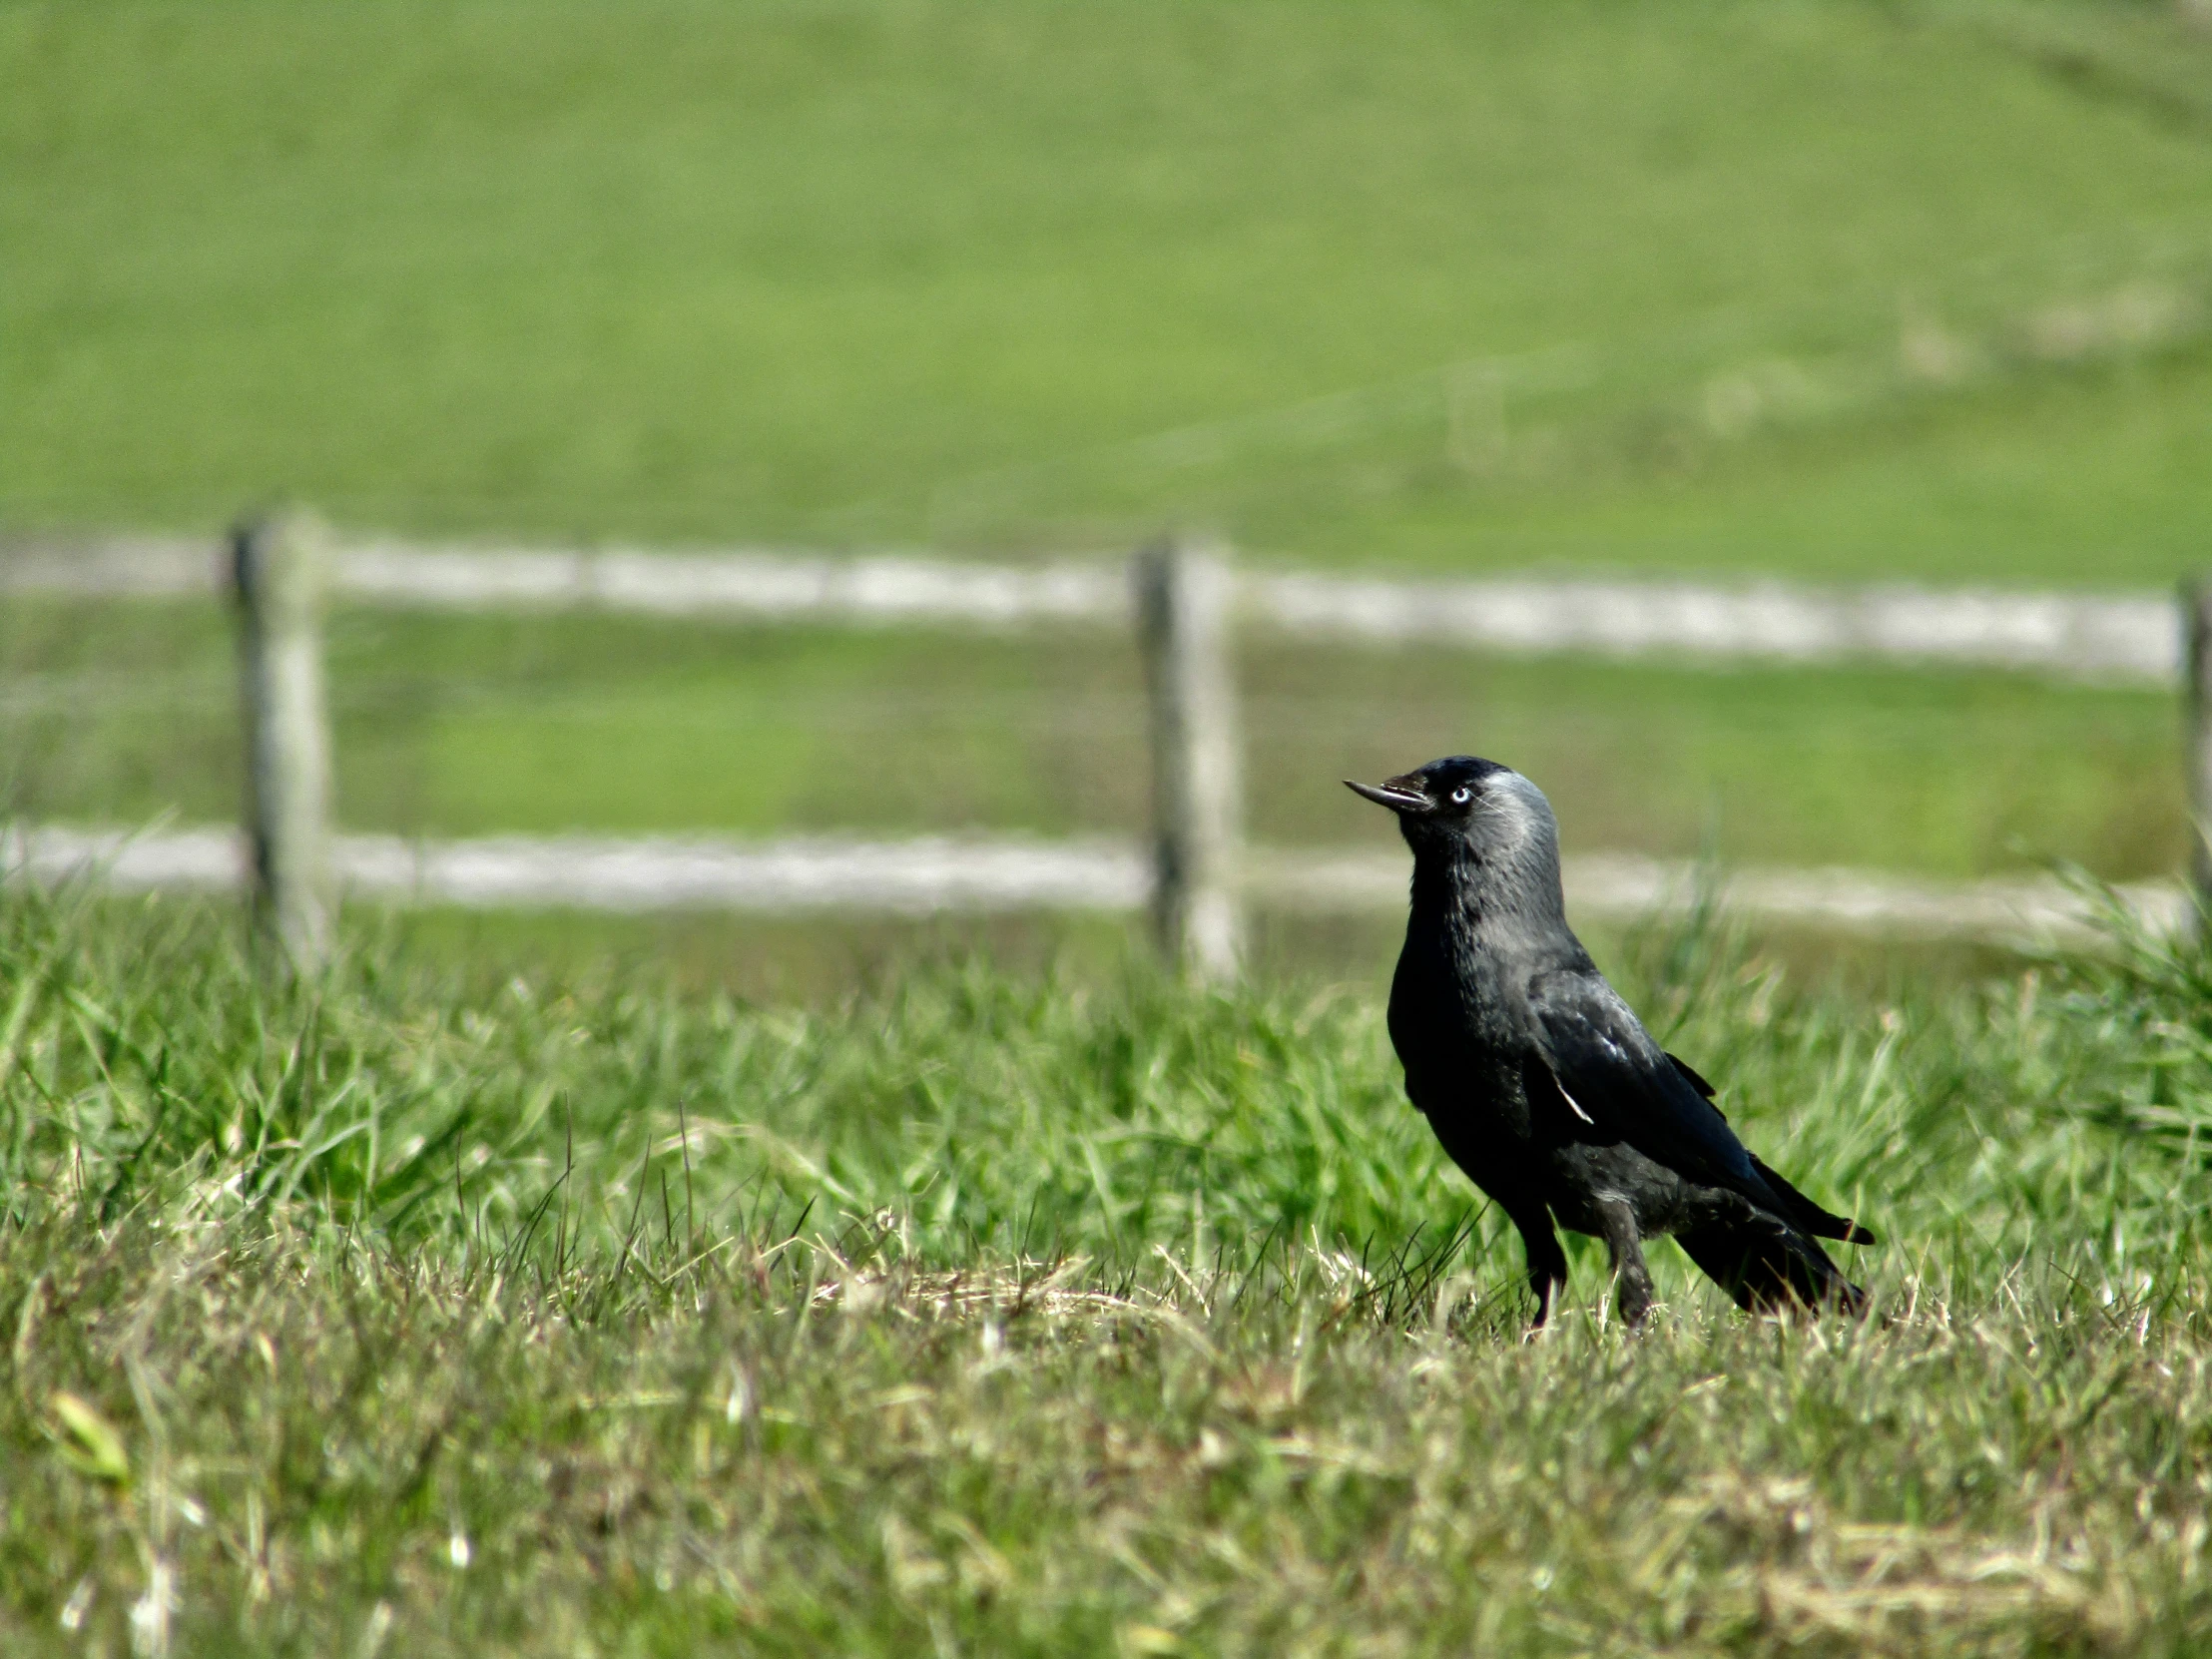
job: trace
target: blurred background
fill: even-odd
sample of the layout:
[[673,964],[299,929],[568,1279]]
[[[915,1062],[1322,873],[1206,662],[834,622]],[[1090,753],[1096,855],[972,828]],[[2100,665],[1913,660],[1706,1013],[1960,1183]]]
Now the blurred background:
[[[1001,562],[1120,553],[1166,527],[1220,535],[1247,566],[1434,575],[1532,572],[2158,592],[2212,560],[2212,15],[2193,0],[1697,0],[1658,5],[1446,0],[0,0],[0,532],[213,534],[255,502],[301,500],[349,531],[543,545],[914,550]],[[1094,632],[867,631],[599,616],[445,616],[340,606],[328,629],[340,824],[409,835],[961,830],[1136,833],[1146,824],[1145,705],[1128,641]],[[2187,831],[2172,690],[1964,669],[1731,667],[1258,642],[1242,651],[1250,832],[1278,845],[1374,846],[1388,829],[1335,783],[1469,749],[1518,766],[1552,794],[1570,849],[1972,878],[2070,860],[2115,881],[2176,873]],[[230,621],[215,603],[13,596],[0,619],[1,808],[37,823],[233,820],[242,793]],[[403,923],[425,938],[529,955],[653,956],[708,978],[838,978],[913,940],[906,923],[427,915]],[[1268,926],[1279,958],[1381,972],[1389,920]],[[919,930],[1020,955],[1120,937],[1125,923],[1006,918]]]

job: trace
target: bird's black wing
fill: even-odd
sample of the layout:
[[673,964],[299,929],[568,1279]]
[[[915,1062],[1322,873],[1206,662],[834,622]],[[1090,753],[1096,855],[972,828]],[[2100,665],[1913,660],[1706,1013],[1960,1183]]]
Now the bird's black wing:
[[[1718,1111],[1716,1086],[1678,1056],[1668,1052],[1665,1057],[1687,1081]],[[1724,1121],[1727,1114],[1722,1113]]]
[[1528,1002],[1538,1052],[1554,1083],[1592,1140],[1617,1139],[1692,1182],[1736,1192],[1758,1208],[1758,1218],[1713,1223],[1676,1234],[1683,1249],[1743,1307],[1761,1311],[1792,1304],[1864,1309],[1865,1293],[1845,1279],[1803,1228],[1802,1210],[1813,1208],[1785,1183],[1774,1181],[1731,1131],[1724,1117],[1655,1041],[1594,968],[1538,973],[1528,984]]
[[[1809,1198],[1754,1153],[1749,1154],[1754,1168],[1785,1206],[1787,1217],[1809,1235],[1869,1246],[1879,1241],[1872,1231],[1852,1219],[1831,1212]],[[1666,1057],[1679,1073],[1698,1090],[1725,1120],[1726,1115],[1717,1105],[1716,1088],[1689,1064],[1670,1052]]]
[[1736,1191],[1764,1208],[1786,1216],[1790,1213],[1719,1111],[1654,1042],[1624,1002],[1593,969],[1541,972],[1530,981],[1527,994],[1537,1050],[1570,1108],[1593,1139],[1623,1141],[1652,1160],[1700,1183]]

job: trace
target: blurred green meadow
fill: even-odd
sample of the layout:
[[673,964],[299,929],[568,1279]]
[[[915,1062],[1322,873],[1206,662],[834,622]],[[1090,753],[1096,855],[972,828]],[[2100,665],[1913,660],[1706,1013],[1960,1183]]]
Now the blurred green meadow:
[[[932,4],[36,3],[0,3],[0,527],[213,530],[248,503],[291,494],[354,526],[443,534],[1108,552],[1170,523],[1216,530],[1259,561],[1460,570],[1549,567],[2105,585],[2165,583],[2205,559],[2212,475],[2212,37],[2151,4]],[[390,830],[1130,829],[1143,814],[1133,670],[1118,642],[348,615],[332,635],[343,822]],[[1382,836],[1332,781],[1461,749],[1497,754],[1553,789],[1571,846],[1970,873],[2063,857],[2115,878],[2172,870],[2184,839],[2165,699],[1968,674],[1727,672],[1255,648],[1248,660],[1254,832],[1293,842]],[[238,801],[227,652],[213,611],[24,605],[4,619],[9,810],[38,818],[227,817]]]
[[[699,539],[1082,541],[1198,514],[1263,554],[1467,567],[1545,560],[1864,575],[2161,581],[2200,556],[2212,471],[2205,276],[2212,254],[2212,44],[2171,9],[2131,3],[1439,4],[1031,3],[533,3],[10,2],[0,8],[0,237],[11,251],[0,321],[0,509],[19,520],[205,526],[276,490],[373,526]],[[1500,432],[1479,383],[1426,408],[1423,375],[1548,352],[1504,389]]]
[[[1217,530],[1259,561],[1470,570],[1537,566],[1932,580],[2160,585],[2205,559],[2212,490],[2212,36],[2152,4],[933,4],[37,3],[0,3],[0,526],[212,530],[249,503],[290,494],[353,526],[444,534],[1108,552],[1170,523]],[[345,615],[333,634],[343,822],[404,831],[1132,827],[1143,813],[1133,672],[1119,643]],[[1971,674],[1712,672],[1255,648],[1248,662],[1254,832],[1294,842],[1380,836],[1331,781],[1470,748],[1514,762],[1554,790],[1572,846],[1972,873],[2063,857],[2115,878],[2171,870],[2184,837],[2164,699]],[[5,620],[10,811],[65,818],[225,817],[237,802],[226,654],[214,614],[22,605]]]

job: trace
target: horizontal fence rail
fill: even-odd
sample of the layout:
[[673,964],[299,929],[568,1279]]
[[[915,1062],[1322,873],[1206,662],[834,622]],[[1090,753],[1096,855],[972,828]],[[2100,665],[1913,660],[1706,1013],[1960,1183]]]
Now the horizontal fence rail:
[[[337,883],[353,896],[414,905],[572,908],[636,913],[698,908],[761,912],[861,911],[909,916],[1036,910],[1138,912],[1152,900],[1152,861],[1136,840],[961,836],[872,839],[827,835],[752,840],[712,837],[489,837],[441,840],[343,833],[333,838],[330,860]],[[1682,912],[1709,899],[1767,921],[1933,939],[2076,940],[2096,935],[2104,913],[2100,900],[2053,879],[1940,880],[1846,869],[1712,871],[1688,862],[1610,853],[1567,857],[1563,873],[1570,908],[1582,918],[1613,921]],[[45,884],[84,879],[118,891],[240,892],[250,884],[250,845],[229,827],[155,830],[47,826],[0,830],[0,865]],[[1243,884],[1249,897],[1295,913],[1384,914],[1403,909],[1409,869],[1405,855],[1253,848],[1247,852]],[[2179,885],[2143,883],[2111,889],[2111,903],[2154,931],[2180,928],[2190,909]]]
[[1261,618],[1290,634],[1313,640],[1437,643],[1529,654],[1575,651],[1626,657],[1730,658],[1808,664],[1864,660],[1984,666],[2093,681],[2173,682],[2181,672],[2181,631],[2171,596],[1939,590],[1894,585],[1857,590],[1827,590],[1768,582],[1736,588],[1650,581],[1520,580],[1408,583],[1308,576],[1252,578],[1250,603]]
[[[1732,586],[1668,581],[1510,578],[1424,582],[1246,571],[1237,580],[1242,619],[1311,642],[1437,644],[1520,654],[1583,652],[1625,657],[1811,664],[1868,661],[1988,667],[2098,682],[2177,684],[2184,664],[2183,626],[2170,594],[1936,589],[1890,583],[1853,590],[1761,581]],[[1126,626],[1134,620],[1131,586],[1123,564],[1101,560],[1001,566],[901,554],[834,556],[756,550],[705,553],[430,546],[341,536],[331,548],[332,594],[361,603],[448,609],[592,609],[631,614],[842,623],[929,623],[1003,627],[1068,623]],[[75,543],[49,538],[0,539],[0,591],[152,597],[216,591],[229,580],[227,559],[208,543],[153,537]]]

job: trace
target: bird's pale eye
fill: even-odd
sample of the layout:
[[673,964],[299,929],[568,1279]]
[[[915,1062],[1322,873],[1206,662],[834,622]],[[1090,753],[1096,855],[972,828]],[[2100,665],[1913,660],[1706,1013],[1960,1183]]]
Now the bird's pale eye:
[[1467,804],[1471,799],[1472,792],[1469,786],[1460,786],[1451,793],[1450,799],[1453,804],[1462,806]]

